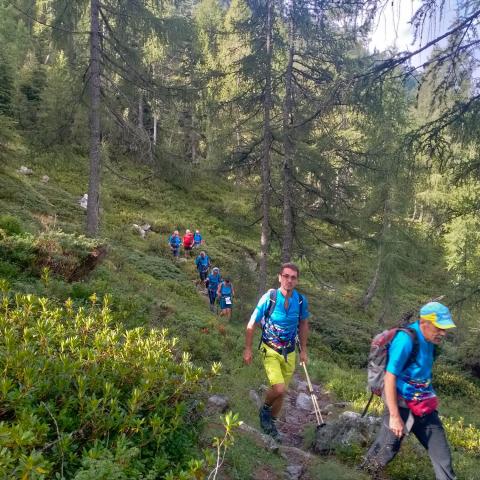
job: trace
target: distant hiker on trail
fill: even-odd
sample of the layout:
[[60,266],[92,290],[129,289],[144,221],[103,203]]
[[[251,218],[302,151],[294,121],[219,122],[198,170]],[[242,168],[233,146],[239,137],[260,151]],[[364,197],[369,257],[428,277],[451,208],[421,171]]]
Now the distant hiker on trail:
[[221,280],[220,272],[218,267],[214,267],[211,272],[208,276],[206,280],[205,284],[207,288],[209,297],[210,305],[210,309],[213,313],[214,309],[215,302],[217,295],[217,290]]
[[252,342],[256,325],[261,326],[262,330],[261,342],[259,347],[262,353],[263,361],[270,387],[266,394],[264,404],[259,411],[260,425],[263,431],[278,440],[279,435],[276,425],[276,421],[280,413],[284,397],[289,383],[294,372],[296,358],[295,351],[297,331],[300,345],[300,362],[307,363],[307,343],[309,328],[307,319],[309,315],[307,299],[295,290],[299,277],[299,269],[294,263],[285,263],[281,267],[278,277],[280,288],[270,290],[262,296],[250,318],[246,328],[245,347],[243,355],[244,362],[248,365],[253,361]]
[[226,277],[219,285],[217,291],[217,296],[219,297],[220,309],[220,316],[226,316],[228,321],[230,319],[233,305],[233,298],[235,295],[234,289],[232,284],[230,278]]
[[[416,335],[416,341],[407,332],[400,330],[395,336],[388,349],[388,360],[384,378],[384,391],[385,411],[380,432],[367,454],[362,467],[373,474],[378,474],[396,455],[406,434],[412,432],[426,449],[433,465],[436,480],[452,480],[456,478],[453,470],[450,451],[442,424],[438,414],[438,400],[432,385],[432,372],[435,346],[441,343],[446,334],[446,330],[456,326],[452,320],[449,309],[441,303],[429,302],[420,309],[420,319],[408,326]],[[411,362],[407,361],[414,350],[416,349],[415,361]]]
[[169,245],[171,250],[174,257],[178,257],[180,249],[181,241],[178,230],[175,230],[171,236],[169,237],[168,242]]
[[200,281],[202,284],[206,280],[210,266],[210,259],[206,253],[204,252],[206,251],[201,251],[200,253],[195,260],[195,262],[197,269],[199,273]]
[[200,246],[203,242],[202,236],[199,230],[197,230],[199,229],[195,230],[194,239],[194,248],[196,248]]
[[183,237],[183,242],[185,258],[189,257],[194,244],[194,237],[192,233],[189,229],[187,229],[184,236]]

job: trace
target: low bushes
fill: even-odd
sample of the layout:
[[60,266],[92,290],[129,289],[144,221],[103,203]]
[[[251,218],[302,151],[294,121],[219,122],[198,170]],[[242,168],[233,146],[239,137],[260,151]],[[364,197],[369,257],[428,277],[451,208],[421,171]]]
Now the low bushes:
[[0,227],[6,234],[11,235],[17,235],[22,233],[22,228],[20,223],[17,218],[10,215],[0,215]]
[[97,305],[95,295],[89,308],[74,309],[69,299],[62,307],[45,298],[8,293],[6,282],[2,281],[0,313],[0,369],[0,478],[73,478],[77,479],[184,478],[201,478],[200,473],[206,467],[202,460],[194,459],[198,428],[200,424],[199,392],[207,388],[211,377],[217,373],[219,366],[215,364],[209,372],[192,365],[188,355],[176,352],[174,339],[169,339],[165,330],[126,329],[112,324],[108,296],[101,305]]
[[106,248],[96,240],[59,231],[50,231],[41,233],[36,236],[27,233],[21,234],[11,234],[11,229],[7,231],[0,228],[0,261],[7,262],[25,270],[29,270],[38,275],[45,268],[68,281],[80,280],[93,270],[106,254]]

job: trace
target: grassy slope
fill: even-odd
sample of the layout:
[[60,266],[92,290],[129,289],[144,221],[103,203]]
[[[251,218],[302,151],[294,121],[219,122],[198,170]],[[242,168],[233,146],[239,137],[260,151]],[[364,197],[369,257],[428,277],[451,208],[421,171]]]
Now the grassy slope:
[[[258,358],[250,368],[242,366],[243,326],[255,301],[255,275],[247,267],[246,257],[255,255],[257,243],[257,227],[249,227],[251,194],[220,179],[210,183],[195,171],[191,177],[177,181],[187,187],[181,188],[151,177],[146,169],[119,164],[113,167],[126,180],[106,169],[103,177],[102,208],[102,234],[109,246],[109,256],[87,281],[66,284],[60,279],[53,280],[46,289],[40,281],[20,272],[10,275],[17,288],[63,298],[71,297],[81,304],[91,293],[112,294],[118,319],[132,326],[168,327],[198,362],[205,363],[220,360],[225,366],[214,390],[230,395],[232,409],[250,424],[256,425],[256,412],[247,398],[249,390],[266,382]],[[360,409],[366,400],[363,372],[354,366],[364,361],[371,334],[376,331],[377,305],[367,314],[358,308],[358,302],[371,274],[372,257],[355,242],[346,244],[345,251],[334,251],[321,245],[312,246],[313,265],[302,264],[302,289],[309,297],[312,312],[311,371],[313,377],[324,382],[334,395],[353,402]],[[83,157],[58,152],[6,164],[0,172],[0,210],[19,217],[27,230],[36,231],[46,228],[60,228],[68,232],[82,233],[86,213],[75,202],[85,191],[87,183],[87,162]],[[225,325],[208,312],[205,298],[198,294],[194,285],[195,273],[192,263],[173,263],[166,246],[167,234],[174,228],[200,228],[206,237],[208,253],[224,274],[232,274],[238,297],[231,324]],[[452,435],[462,436],[462,430],[457,421],[461,415],[470,423],[480,424],[480,389],[471,383],[451,386],[449,372],[444,369],[440,371],[443,386],[450,388],[451,396],[442,395],[445,414],[456,418],[450,422]],[[224,471],[227,478],[249,479],[252,470],[266,464],[280,477],[284,465],[281,459],[261,451],[244,438],[240,438],[229,453]],[[434,292],[430,290],[440,287],[444,278],[441,268],[434,269],[418,266],[415,276],[406,274],[401,277],[402,294],[396,305],[397,312]],[[408,447],[391,466],[391,477],[398,479],[431,479],[428,460],[411,460],[412,447]],[[344,463],[319,461],[310,474],[321,472],[321,479],[361,478],[347,464],[356,462],[359,452],[351,451],[342,455]],[[460,479],[474,478],[480,462],[460,448],[454,453]],[[131,223],[149,222],[157,232],[143,241],[131,229]],[[31,177],[24,177],[14,172],[21,164],[28,164],[36,173]],[[467,402],[472,408],[464,412],[465,399],[460,398],[464,391],[472,391],[474,397]],[[425,250],[414,261],[428,263],[432,254]],[[343,241],[328,230],[322,234],[332,241]],[[44,185],[39,178],[46,173],[52,180]]]

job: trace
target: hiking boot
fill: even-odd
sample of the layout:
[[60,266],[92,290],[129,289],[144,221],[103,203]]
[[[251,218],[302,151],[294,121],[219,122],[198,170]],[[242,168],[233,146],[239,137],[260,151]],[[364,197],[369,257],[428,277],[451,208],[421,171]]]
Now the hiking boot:
[[277,418],[272,416],[271,419],[271,427],[270,436],[274,439],[279,443],[283,442],[282,441],[282,438],[280,433],[277,428],[276,424],[277,420]]
[[260,425],[262,430],[265,434],[270,435],[272,430],[272,420],[271,407],[267,405],[263,405],[260,409],[259,413]]
[[215,309],[213,305],[210,305],[210,310],[211,312],[215,312]]

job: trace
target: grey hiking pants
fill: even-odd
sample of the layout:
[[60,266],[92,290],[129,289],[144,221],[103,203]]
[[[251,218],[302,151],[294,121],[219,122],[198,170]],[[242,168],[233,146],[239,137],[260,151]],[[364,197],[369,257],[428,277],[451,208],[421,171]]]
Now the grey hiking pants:
[[[453,470],[450,451],[443,427],[437,411],[435,411],[422,417],[415,416],[413,425],[411,431],[417,438],[427,451],[431,460],[435,474],[436,480],[455,480],[456,476]],[[381,428],[374,442],[367,453],[363,465],[364,468],[372,473],[377,472],[387,465],[393,459],[400,449],[403,437],[399,438],[394,435],[389,428],[389,411],[385,409]],[[400,407],[399,410],[403,421],[406,422],[409,415],[409,409]]]

